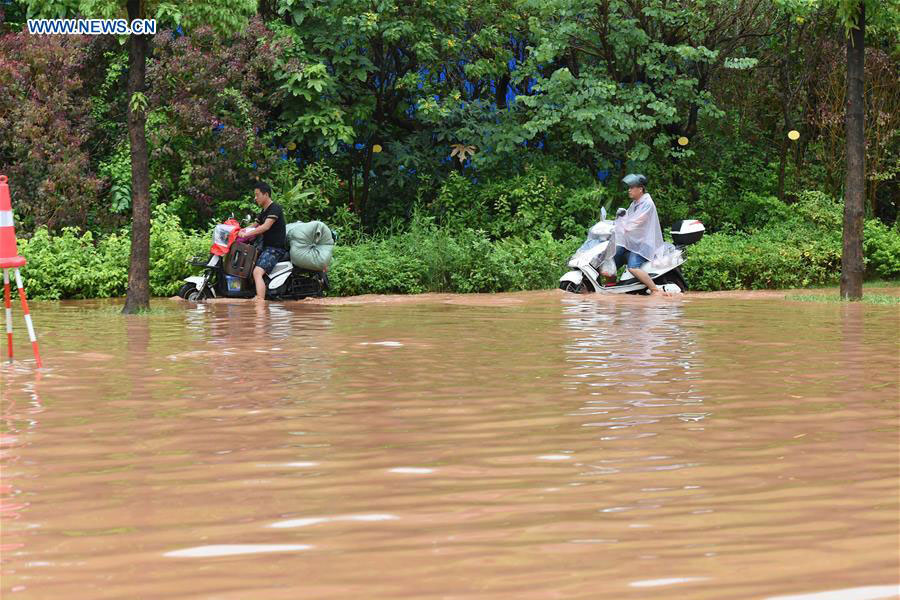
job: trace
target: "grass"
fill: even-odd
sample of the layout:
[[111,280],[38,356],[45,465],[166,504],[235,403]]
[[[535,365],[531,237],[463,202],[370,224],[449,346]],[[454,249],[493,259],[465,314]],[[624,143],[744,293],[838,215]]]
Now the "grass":
[[139,311],[139,312],[127,315],[122,312],[124,303],[111,306],[105,306],[87,309],[95,314],[113,317],[146,316],[152,317],[155,316],[165,316],[183,312],[183,306],[175,304],[169,306],[157,304],[151,305],[149,309]]
[[[874,292],[870,291],[882,288],[900,288],[900,280],[894,279],[883,280],[878,278],[863,282],[864,291],[862,300],[864,304],[880,305],[900,305],[900,296]],[[809,290],[820,289],[834,290],[834,294],[817,294],[813,293],[803,294],[790,294],[785,296],[785,300],[804,302],[836,303],[843,302],[833,284],[828,286],[810,286]]]
[[862,284],[864,288],[895,287],[900,287],[900,280],[885,280],[875,279],[877,280],[866,281]]
[[[834,303],[846,302],[838,295],[808,294],[793,294],[785,296],[785,299],[790,301],[809,302]],[[864,294],[861,301],[866,304],[881,305],[900,305],[900,296],[896,296],[883,294],[873,294]]]
[[[863,288],[869,288],[900,287],[900,279],[872,279],[863,282]],[[833,282],[829,283],[809,285],[804,289],[834,289],[839,283],[839,273],[838,278]]]

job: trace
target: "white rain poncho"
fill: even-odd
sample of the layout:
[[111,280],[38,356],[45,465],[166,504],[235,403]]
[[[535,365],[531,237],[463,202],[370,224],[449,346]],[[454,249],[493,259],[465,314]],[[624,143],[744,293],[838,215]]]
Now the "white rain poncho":
[[657,251],[663,244],[662,234],[656,208],[649,194],[644,193],[639,199],[633,202],[627,210],[625,215],[615,220],[615,244],[640,255],[649,260],[653,258]]

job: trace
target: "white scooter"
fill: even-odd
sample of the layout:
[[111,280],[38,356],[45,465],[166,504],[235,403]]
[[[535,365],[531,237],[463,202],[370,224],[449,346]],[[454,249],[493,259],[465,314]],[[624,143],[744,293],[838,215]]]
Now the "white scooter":
[[[220,246],[224,255],[210,253],[209,259],[193,258],[188,261],[192,266],[204,268],[202,274],[185,278],[185,283],[178,292],[178,296],[192,302],[201,302],[207,299],[219,297],[234,298],[251,298],[256,296],[255,283],[251,274],[260,244],[253,245],[235,244],[229,248],[229,235],[238,224],[235,220],[232,224],[221,224],[216,226],[213,235],[213,246]],[[267,300],[297,300],[309,297],[325,297],[329,285],[326,271],[313,271],[295,266],[288,258],[277,263],[271,273],[263,276]]]
[[[570,270],[561,277],[559,286],[562,290],[575,293],[623,293],[642,294],[647,292],[647,288],[626,269],[618,280],[606,284],[602,283],[605,276],[614,277],[616,270],[613,258],[615,251],[615,221],[606,219],[606,211],[602,208],[600,221],[590,228],[587,239],[571,258],[568,263]],[[700,240],[706,229],[699,220],[684,220],[675,224],[671,231],[674,244],[665,244],[650,261],[645,262],[640,268],[663,290],[670,293],[681,293],[688,289],[679,267],[685,262],[684,250],[687,246]],[[620,207],[617,217],[625,213],[625,209]]]

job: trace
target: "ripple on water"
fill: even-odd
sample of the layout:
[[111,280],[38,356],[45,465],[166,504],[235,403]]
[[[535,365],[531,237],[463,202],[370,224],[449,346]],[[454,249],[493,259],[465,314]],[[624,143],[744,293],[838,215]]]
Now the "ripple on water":
[[[45,366],[39,380],[27,360],[0,367],[0,375],[3,559],[0,595],[26,599],[51,597],[142,598],[150,588],[160,597],[345,600],[479,596],[483,600],[574,598],[873,600],[898,596],[897,575],[897,309],[694,298],[669,304],[638,298],[587,298],[542,292],[483,296],[462,303],[450,296],[390,303],[222,303],[176,308],[148,317],[122,317],[101,303],[35,304]],[[28,356],[27,338],[18,337],[19,356]]]
[[363,514],[361,515],[350,515],[330,517],[313,517],[293,519],[276,522],[269,525],[270,528],[294,528],[305,527],[330,522],[348,521],[365,522],[387,521],[400,519],[397,516],[388,514]]
[[652,587],[659,587],[691,582],[706,581],[710,579],[707,577],[676,577],[674,578],[665,578],[649,580],[642,580],[629,583],[629,586],[641,588]]
[[418,467],[397,467],[389,469],[389,472],[401,474],[427,474],[434,473],[434,469]]
[[212,545],[200,546],[167,552],[163,555],[170,557],[189,558],[202,558],[265,553],[302,551],[312,549],[311,545],[297,544],[224,544],[222,545]]
[[772,596],[765,600],[875,600],[900,597],[900,584],[897,585],[885,585],[860,587],[829,591],[778,596]]

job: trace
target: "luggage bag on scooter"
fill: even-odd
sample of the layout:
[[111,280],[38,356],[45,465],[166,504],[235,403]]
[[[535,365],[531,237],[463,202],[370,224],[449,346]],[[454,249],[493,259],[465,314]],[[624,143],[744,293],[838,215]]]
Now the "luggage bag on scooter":
[[256,263],[258,251],[255,246],[242,243],[236,242],[232,244],[229,254],[225,256],[225,262],[223,266],[225,273],[242,279],[249,278]]

